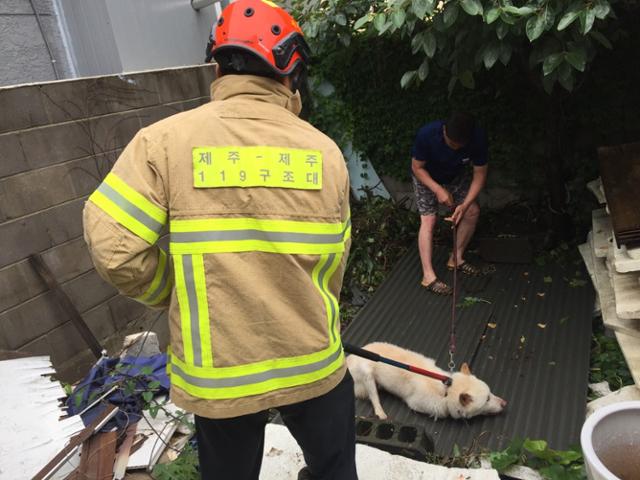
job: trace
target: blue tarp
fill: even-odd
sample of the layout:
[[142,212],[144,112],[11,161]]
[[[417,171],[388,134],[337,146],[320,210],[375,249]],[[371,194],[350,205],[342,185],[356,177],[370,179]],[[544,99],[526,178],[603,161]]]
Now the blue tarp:
[[101,430],[108,431],[116,427],[120,430],[139,420],[145,403],[143,393],[152,390],[154,395],[165,394],[169,392],[170,382],[166,372],[167,354],[159,354],[148,357],[137,357],[111,358],[105,357],[99,360],[73,392],[66,402],[70,416],[81,412],[98,398],[115,386],[118,388],[108,395],[101,401],[82,415],[83,422],[88,426],[106,407],[108,403],[119,407],[119,412]]

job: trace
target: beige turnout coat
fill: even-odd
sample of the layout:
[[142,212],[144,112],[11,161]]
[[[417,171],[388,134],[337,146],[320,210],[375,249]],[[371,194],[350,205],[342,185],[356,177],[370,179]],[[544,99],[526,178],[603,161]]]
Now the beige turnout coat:
[[[229,418],[306,400],[329,392],[346,374],[340,339],[338,301],[350,242],[349,181],[344,159],[335,143],[299,117],[300,97],[274,80],[251,76],[224,76],[212,84],[212,102],[188,112],[177,114],[141,130],[126,148],[103,183],[90,198],[84,210],[85,238],[99,274],[124,294],[154,307],[169,308],[171,399],[180,407],[207,418]],[[170,245],[168,253],[159,247],[168,232]]]

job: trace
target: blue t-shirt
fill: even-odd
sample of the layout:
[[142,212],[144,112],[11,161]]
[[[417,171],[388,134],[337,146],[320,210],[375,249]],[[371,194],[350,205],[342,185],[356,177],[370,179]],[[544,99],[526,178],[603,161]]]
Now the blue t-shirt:
[[412,150],[412,157],[421,162],[426,162],[424,167],[435,181],[442,184],[450,183],[457,177],[464,172],[465,167],[471,163],[475,166],[482,166],[487,164],[488,158],[488,147],[486,135],[483,129],[476,127],[469,143],[464,147],[458,150],[453,150],[445,143],[443,129],[445,121],[439,120],[427,124],[418,131]]

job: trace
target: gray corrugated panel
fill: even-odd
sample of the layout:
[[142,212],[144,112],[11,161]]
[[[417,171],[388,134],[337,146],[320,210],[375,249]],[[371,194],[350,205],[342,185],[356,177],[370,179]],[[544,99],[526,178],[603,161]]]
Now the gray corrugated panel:
[[[531,265],[497,265],[496,272],[485,278],[471,278],[461,275],[460,302],[467,295],[491,301],[458,309],[456,362],[471,361],[476,352],[472,372],[488,383],[493,392],[509,401],[508,409],[498,416],[478,417],[467,421],[446,419],[435,421],[429,417],[412,412],[399,399],[382,392],[381,401],[388,416],[396,421],[421,425],[433,436],[437,453],[448,454],[456,443],[461,448],[499,449],[505,447],[512,438],[546,439],[553,448],[565,448],[577,442],[585,415],[591,332],[591,318],[594,294],[589,282],[585,287],[571,288],[568,283],[574,272],[566,272],[556,265],[542,268]],[[421,271],[417,248],[413,248],[399,263],[345,332],[343,336],[346,342],[361,346],[373,341],[388,341],[435,358],[439,366],[447,368],[451,298],[434,296],[420,287]],[[440,249],[435,256],[436,271],[443,272],[447,253]],[[362,416],[373,415],[369,402],[358,401],[357,412]],[[544,283],[544,276],[552,277],[552,283]],[[487,323],[496,323],[496,328],[486,328]]]

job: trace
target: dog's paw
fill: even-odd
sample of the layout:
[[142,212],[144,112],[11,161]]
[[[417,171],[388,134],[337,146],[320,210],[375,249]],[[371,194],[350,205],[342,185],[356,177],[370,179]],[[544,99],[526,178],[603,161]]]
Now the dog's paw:
[[383,420],[387,420],[387,415],[383,411],[381,412],[377,412],[375,413],[378,419]]

